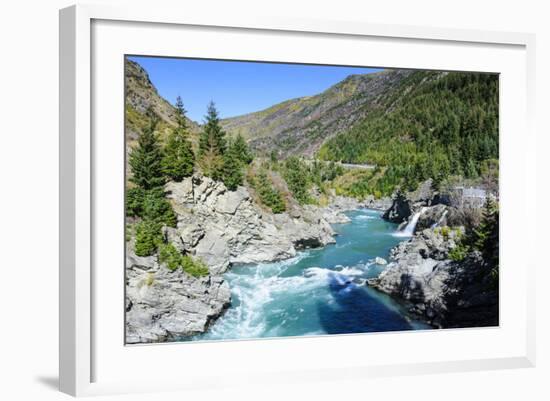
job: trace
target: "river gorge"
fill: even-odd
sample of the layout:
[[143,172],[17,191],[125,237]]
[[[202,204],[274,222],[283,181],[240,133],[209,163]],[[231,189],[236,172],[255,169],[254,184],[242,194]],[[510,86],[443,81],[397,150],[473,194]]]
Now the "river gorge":
[[319,249],[312,249],[299,252],[295,257],[279,262],[234,266],[224,276],[231,288],[231,305],[224,315],[215,322],[205,334],[193,337],[194,340],[221,340],[272,337],[355,333],[423,329],[431,327],[409,316],[404,306],[389,296],[364,285],[366,279],[377,277],[386,266],[376,257],[387,259],[391,249],[408,238],[397,231],[397,225],[382,219],[381,212],[367,209],[359,209],[344,213],[352,220],[345,224],[332,224],[337,234],[336,242]]

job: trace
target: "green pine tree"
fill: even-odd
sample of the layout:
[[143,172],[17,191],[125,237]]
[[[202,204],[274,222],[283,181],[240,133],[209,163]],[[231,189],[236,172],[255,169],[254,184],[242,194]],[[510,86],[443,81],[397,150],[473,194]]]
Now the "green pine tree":
[[240,160],[243,164],[249,164],[253,161],[253,156],[243,136],[239,133],[235,139],[230,146],[233,147],[235,152],[238,156]]
[[474,247],[482,253],[485,261],[489,263],[491,266],[498,267],[499,263],[499,213],[498,204],[489,198],[488,197],[484,207],[481,222],[474,232]]
[[281,194],[278,190],[274,188],[272,183],[267,174],[266,170],[262,169],[254,180],[254,187],[260,199],[261,203],[270,208],[274,214],[285,212],[286,206]]
[[242,163],[235,147],[231,146],[223,156],[223,174],[222,179],[227,188],[232,191],[236,190],[238,186],[242,184],[243,180]]
[[162,162],[163,170],[168,177],[175,181],[180,181],[185,177],[192,175],[195,159],[191,144],[187,138],[188,134],[187,129],[187,124],[185,116],[186,111],[184,110],[182,99],[178,96],[176,104],[177,115],[176,117],[178,125],[168,137],[164,151],[164,156]]
[[307,167],[304,162],[295,156],[290,156],[285,162],[285,166],[283,174],[288,186],[294,197],[301,204],[305,204],[310,202],[310,198],[308,192],[308,182]]
[[225,133],[221,127],[218,112],[213,102],[210,102],[208,106],[205,124],[199,139],[199,152],[201,157],[208,153],[216,153],[220,155],[223,155],[226,149],[226,144]]
[[181,97],[177,95],[175,107],[176,107],[176,121],[178,125],[179,128],[185,131],[188,129],[187,124],[186,115],[187,111],[185,110],[183,102]]
[[164,173],[162,167],[162,150],[155,132],[156,127],[158,123],[158,118],[149,109],[148,113],[150,120],[150,124],[144,128],[138,139],[138,146],[130,152],[129,163],[131,168],[132,176],[130,180],[142,189],[147,190],[160,187],[165,183]]

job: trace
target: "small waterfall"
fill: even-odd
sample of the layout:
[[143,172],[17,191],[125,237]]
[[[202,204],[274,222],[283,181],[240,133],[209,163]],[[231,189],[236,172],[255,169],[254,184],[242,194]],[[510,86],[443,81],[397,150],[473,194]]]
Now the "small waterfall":
[[448,211],[449,210],[444,210],[444,211],[438,221],[431,226],[431,228],[439,227],[445,217]]
[[403,230],[398,233],[399,236],[412,236],[413,234],[419,218],[426,208],[424,206],[420,211],[415,213],[407,225]]

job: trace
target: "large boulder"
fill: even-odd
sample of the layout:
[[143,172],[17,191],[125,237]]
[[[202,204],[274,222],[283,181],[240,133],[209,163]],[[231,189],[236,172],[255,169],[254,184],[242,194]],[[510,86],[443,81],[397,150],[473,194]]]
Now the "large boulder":
[[391,205],[389,209],[387,209],[383,215],[383,218],[388,221],[400,224],[407,220],[412,213],[411,202],[403,193],[400,192],[395,195]]
[[433,183],[432,179],[429,179],[419,184],[416,190],[412,191],[407,194],[407,198],[414,204],[420,204],[427,205],[431,204],[432,200],[434,196]]

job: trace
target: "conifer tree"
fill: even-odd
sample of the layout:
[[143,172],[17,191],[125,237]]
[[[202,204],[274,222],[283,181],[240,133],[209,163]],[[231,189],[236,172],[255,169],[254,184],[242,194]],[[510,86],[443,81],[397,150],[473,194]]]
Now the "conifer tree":
[[177,123],[179,128],[185,131],[186,131],[188,127],[187,126],[186,115],[187,111],[185,110],[183,102],[181,97],[177,95],[175,107],[176,107],[176,121]]
[[226,152],[223,156],[223,174],[222,178],[224,183],[228,189],[232,191],[236,190],[238,186],[242,184],[243,180],[242,163],[236,150],[235,146],[230,146]]
[[235,152],[238,156],[239,160],[244,164],[249,164],[252,162],[253,158],[252,154],[246,142],[240,132],[230,146],[235,148]]
[[308,178],[306,172],[307,168],[302,160],[295,156],[290,156],[285,162],[285,166],[283,174],[289,188],[296,199],[301,204],[305,204],[310,201],[308,193]]
[[498,266],[499,262],[499,213],[498,204],[489,198],[487,198],[484,208],[481,222],[474,232],[474,244],[475,248],[482,252],[485,260],[493,266]]
[[213,102],[210,102],[208,106],[206,118],[203,131],[200,136],[199,141],[199,149],[201,157],[208,153],[216,153],[220,155],[223,155],[226,149],[226,144],[225,133],[221,127],[218,112]]
[[187,129],[187,124],[185,116],[185,111],[181,97],[177,96],[176,107],[177,113],[176,118],[178,125],[169,136],[164,151],[164,156],[162,162],[163,170],[168,177],[175,181],[180,181],[185,177],[192,175],[195,158],[191,144],[187,138],[188,134]]
[[144,128],[138,139],[138,146],[130,152],[129,162],[132,173],[131,181],[144,190],[148,190],[162,186],[165,182],[162,166],[162,150],[155,132],[156,127],[158,123],[158,117],[149,109],[147,113],[150,119],[150,123]]
[[257,192],[262,203],[271,209],[274,214],[285,212],[286,206],[281,194],[278,190],[274,188],[271,181],[268,177],[266,170],[262,168],[254,181],[254,186]]

